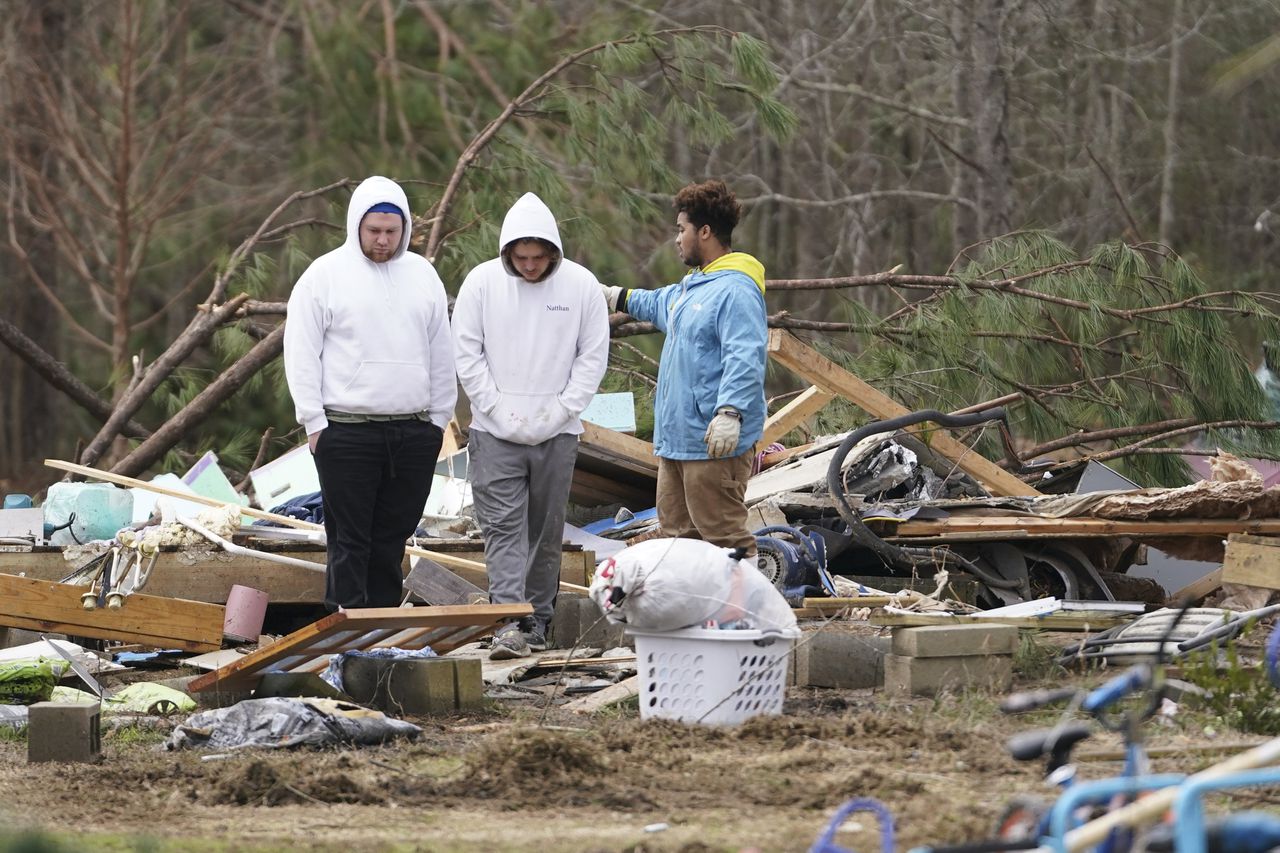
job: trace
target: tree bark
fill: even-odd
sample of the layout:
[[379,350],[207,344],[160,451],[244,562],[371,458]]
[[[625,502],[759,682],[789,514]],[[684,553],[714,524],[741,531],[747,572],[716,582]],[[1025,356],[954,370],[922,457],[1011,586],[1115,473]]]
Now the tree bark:
[[974,117],[975,159],[980,169],[978,184],[979,237],[992,238],[1012,231],[1012,168],[1007,131],[1008,105],[1008,81],[1004,65],[1006,52],[1003,43],[1004,20],[1007,13],[1004,0],[980,0],[975,4],[971,57],[973,62],[976,112]]
[[[0,318],[0,340],[32,370],[46,382],[66,395],[100,421],[104,422],[110,419],[113,409],[110,403],[100,397],[66,368],[61,362],[51,356],[33,340],[4,318]],[[145,438],[151,435],[150,431],[133,420],[125,420],[122,432],[130,437]],[[18,414],[27,419],[36,420],[39,411],[24,410]],[[47,432],[48,423],[37,420],[34,426]],[[29,395],[36,400],[42,400],[46,395],[38,394]]]
[[231,397],[257,372],[281,355],[283,347],[284,324],[280,324],[270,335],[260,341],[151,436],[111,469],[112,473],[128,476],[136,476],[158,461],[192,429],[203,421],[219,406]]
[[1171,246],[1173,241],[1173,231],[1175,216],[1175,177],[1178,164],[1178,138],[1181,89],[1182,40],[1179,28],[1182,16],[1183,0],[1174,0],[1170,37],[1169,66],[1166,115],[1163,129],[1164,159],[1161,176],[1161,185],[1159,211],[1158,240],[1162,245]]
[[[141,379],[129,389],[117,403],[110,417],[81,454],[80,464],[92,466],[99,460],[126,423],[142,406],[168,377],[198,348],[206,343],[223,324],[233,319],[240,307],[248,298],[248,293],[242,293],[218,306],[199,311],[184,330],[155,362],[145,368]],[[131,458],[139,452],[135,450],[126,458]]]

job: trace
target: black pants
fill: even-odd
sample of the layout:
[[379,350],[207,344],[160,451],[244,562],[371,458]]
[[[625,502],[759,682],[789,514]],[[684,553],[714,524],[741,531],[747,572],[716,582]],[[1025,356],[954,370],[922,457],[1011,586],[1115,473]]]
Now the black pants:
[[314,454],[321,487],[328,554],[325,605],[332,612],[339,608],[394,607],[401,603],[403,575],[401,569],[406,541],[414,532],[423,513],[443,438],[442,429],[426,421],[405,420],[388,422],[330,423],[320,436]]

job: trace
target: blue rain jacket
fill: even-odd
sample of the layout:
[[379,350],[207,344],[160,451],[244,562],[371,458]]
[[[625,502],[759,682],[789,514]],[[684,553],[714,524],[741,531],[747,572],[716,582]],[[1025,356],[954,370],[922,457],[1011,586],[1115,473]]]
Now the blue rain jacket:
[[704,434],[718,407],[730,405],[743,415],[740,437],[733,456],[745,453],[762,437],[766,411],[764,389],[768,327],[763,293],[764,269],[754,257],[735,252],[709,264],[710,270],[694,269],[679,282],[656,290],[629,290],[624,310],[637,319],[654,323],[666,336],[660,359],[655,405],[654,455],[673,460],[704,460],[708,458]]

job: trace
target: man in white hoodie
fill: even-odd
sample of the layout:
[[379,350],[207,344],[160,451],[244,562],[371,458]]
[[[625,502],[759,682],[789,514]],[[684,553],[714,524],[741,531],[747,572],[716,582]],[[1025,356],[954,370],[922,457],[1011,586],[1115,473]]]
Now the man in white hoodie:
[[306,431],[320,479],[328,553],[325,605],[332,611],[360,607],[395,607],[401,603],[404,546],[422,517],[445,428],[452,415],[457,396],[446,294],[434,267],[422,256],[406,252],[412,229],[406,193],[393,181],[377,176],[364,180],[353,193],[347,215],[347,238],[342,246],[316,259],[298,280],[290,296],[284,344],[285,370],[298,421]]
[[582,427],[579,417],[595,393],[608,365],[609,324],[597,279],[588,269],[564,257],[555,216],[535,194],[525,193],[506,214],[499,238],[500,257],[478,265],[464,280],[455,303],[452,324],[458,377],[471,403],[472,419],[469,437],[469,471],[476,514],[483,533],[491,603],[530,603],[533,616],[504,626],[494,639],[490,657],[509,660],[544,648],[558,588],[565,512]]

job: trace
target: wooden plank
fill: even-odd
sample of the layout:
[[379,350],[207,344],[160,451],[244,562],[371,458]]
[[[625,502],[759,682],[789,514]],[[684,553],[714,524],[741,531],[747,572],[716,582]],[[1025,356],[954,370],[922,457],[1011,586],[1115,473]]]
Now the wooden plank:
[[651,480],[648,487],[640,486],[622,479],[586,470],[582,467],[575,467],[571,483],[571,496],[575,503],[590,506],[617,503],[641,508],[653,505],[656,495],[656,479]]
[[[314,671],[323,665],[322,656],[344,651],[384,647],[392,641],[402,648],[422,648],[430,637],[433,650],[441,654],[492,631],[498,623],[532,614],[531,606],[523,605],[474,605],[439,607],[353,609],[332,614],[238,660],[193,680],[188,687],[193,691],[221,690],[240,691],[251,689],[264,673],[282,671]],[[432,629],[456,628],[453,632],[433,633]]]
[[459,452],[465,446],[466,442],[456,418],[452,418],[448,423],[443,431],[442,446],[438,456],[441,461]]
[[1220,567],[1211,571],[1203,577],[1183,587],[1170,595],[1168,600],[1172,605],[1187,601],[1198,602],[1221,587],[1223,580],[1223,568]]
[[142,644],[154,648],[179,648],[194,652],[212,651],[221,647],[224,607],[197,602],[139,594],[128,596],[121,608],[114,610],[103,607],[85,611],[80,601],[87,587],[0,574],[0,625],[38,631],[57,632],[78,636]]
[[1015,626],[1024,629],[1035,629],[1055,631],[1097,631],[1132,621],[1132,616],[1111,613],[1099,614],[1061,612],[1039,616],[1019,617],[983,617],[971,615],[949,615],[918,613],[905,614],[880,612],[872,614],[868,621],[871,625],[891,627],[913,627],[943,625],[995,624]]
[[414,593],[428,605],[442,606],[467,604],[488,599],[485,591],[431,560],[424,558],[417,558],[404,580],[404,587]]
[[1124,536],[1147,537],[1182,536],[1210,536],[1225,537],[1234,533],[1247,533],[1280,535],[1280,519],[1195,519],[1160,521],[1122,520],[1091,518],[1051,518],[1032,516],[1009,516],[975,517],[957,516],[938,520],[911,520],[897,524],[889,538],[894,541],[938,539],[948,541],[976,541],[996,539],[1083,536]]
[[816,414],[837,395],[814,384],[766,419],[763,435],[759,446],[763,448],[778,440]]
[[[899,403],[809,347],[785,330],[774,329],[769,332],[768,352],[773,360],[814,385],[843,397],[880,420],[905,415],[910,411]],[[932,432],[927,442],[931,449],[952,462],[996,495],[1004,496],[1019,495],[1025,496],[1038,495],[1038,491],[955,439],[948,433],[940,429]],[[929,427],[910,430],[918,434]]]
[[584,430],[580,438],[581,443],[589,446],[592,451],[602,452],[628,462],[637,469],[651,472],[656,476],[657,460],[653,453],[653,444],[636,437],[605,428],[583,420],[582,425]]
[[[89,467],[57,460],[47,459],[43,463],[50,467],[130,488],[137,488],[213,507],[223,507],[226,503],[196,495],[189,495],[139,480]],[[484,576],[485,568],[484,563],[462,558],[450,553],[408,546],[405,554],[428,558],[461,572],[473,582],[477,574]],[[238,511],[248,516],[272,521],[293,528],[311,530],[322,530],[324,526],[248,507],[237,507]],[[586,591],[582,586],[561,583],[561,588],[571,591]]]
[[569,702],[562,706],[564,710],[580,713],[591,713],[625,700],[630,697],[639,694],[639,675],[631,677],[584,697]]
[[1236,533],[1228,537],[1222,571],[1222,581],[1267,589],[1280,589],[1280,540],[1263,537],[1251,536]]

